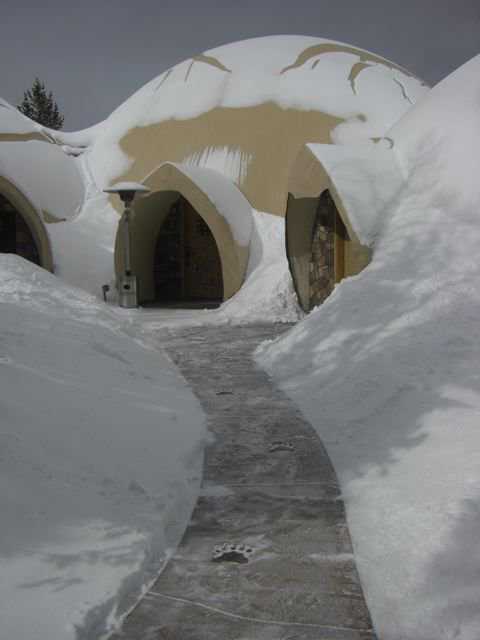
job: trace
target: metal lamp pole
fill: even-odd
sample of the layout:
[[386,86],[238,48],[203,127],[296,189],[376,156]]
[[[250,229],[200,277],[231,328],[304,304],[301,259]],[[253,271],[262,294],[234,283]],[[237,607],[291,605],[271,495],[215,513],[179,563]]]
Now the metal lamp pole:
[[132,213],[132,203],[137,193],[146,193],[150,191],[147,187],[138,183],[128,182],[120,182],[105,190],[106,193],[116,193],[124,204],[124,211],[119,223],[123,228],[123,242],[124,264],[123,272],[119,279],[118,285],[119,295],[119,306],[126,308],[135,308],[138,306],[137,287],[137,277],[132,273],[131,258],[130,214]]

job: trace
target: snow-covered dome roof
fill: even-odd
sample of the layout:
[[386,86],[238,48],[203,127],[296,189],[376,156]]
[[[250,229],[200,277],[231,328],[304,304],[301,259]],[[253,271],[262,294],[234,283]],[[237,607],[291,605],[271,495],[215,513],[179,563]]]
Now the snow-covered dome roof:
[[2,98],[0,98],[0,138],[5,140],[8,135],[22,136],[36,134],[36,137],[46,138],[41,134],[40,134],[38,125],[24,115]]
[[91,130],[60,136],[64,144],[89,144],[88,163],[98,186],[102,188],[119,179],[142,180],[164,161],[215,169],[234,181],[255,208],[279,214],[284,213],[288,167],[304,143],[348,144],[380,137],[428,90],[422,82],[402,68],[372,53],[347,45],[319,38],[288,35],[252,39],[223,46],[193,57],[169,69],[142,88],[111,114],[105,122]]

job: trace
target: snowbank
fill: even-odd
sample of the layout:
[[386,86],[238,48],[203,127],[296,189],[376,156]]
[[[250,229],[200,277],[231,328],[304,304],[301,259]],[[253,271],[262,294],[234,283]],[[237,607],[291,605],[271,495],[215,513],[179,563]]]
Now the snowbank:
[[381,640],[478,640],[480,633],[480,468],[478,464],[480,453],[480,284],[480,185],[478,179],[480,139],[480,55],[440,84],[390,132],[405,174],[405,184],[389,207],[389,214],[376,245],[372,263],[359,275],[342,282],[327,301],[281,339],[260,349],[258,359],[276,378],[314,424],[327,447],[341,481],[358,564],[376,630]]
[[241,288],[236,295],[222,305],[218,312],[219,317],[233,323],[276,322],[296,322],[302,314],[298,306],[288,265],[285,248],[285,222],[283,218],[262,212],[253,211],[254,227],[250,249],[249,264],[245,281]]
[[156,577],[171,548],[176,545],[188,521],[199,489],[205,435],[204,416],[199,404],[165,356],[127,337],[121,330],[122,321],[90,295],[67,286],[53,276],[16,256],[0,256],[0,379],[1,383],[0,472],[0,509],[2,516],[0,543],[0,639],[63,640],[70,638],[97,638],[134,604],[144,587]]

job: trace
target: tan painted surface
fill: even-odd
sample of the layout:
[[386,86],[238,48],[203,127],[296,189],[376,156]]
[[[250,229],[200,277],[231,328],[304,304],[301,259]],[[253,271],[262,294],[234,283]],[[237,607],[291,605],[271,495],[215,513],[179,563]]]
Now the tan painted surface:
[[49,238],[39,214],[35,208],[25,196],[8,180],[0,176],[0,192],[4,195],[23,217],[31,232],[38,249],[41,266],[48,270],[53,272],[53,261],[51,247]]
[[0,133],[0,142],[18,142],[39,141],[51,143],[51,141],[48,137],[43,134],[39,132],[23,133],[24,134],[16,133]]
[[67,221],[66,220],[66,218],[59,218],[47,210],[46,209],[42,209],[43,218],[45,223],[50,224],[54,224]]
[[[345,119],[312,109],[282,108],[273,101],[254,106],[234,108],[216,107],[192,119],[173,118],[155,124],[133,128],[119,140],[120,147],[133,162],[129,170],[115,177],[111,183],[122,180],[141,181],[165,160],[181,164],[191,157],[199,158],[211,150],[227,151],[250,159],[245,175],[235,177],[236,183],[252,206],[258,210],[284,216],[286,211],[289,173],[297,155],[306,143],[328,144],[332,142],[331,133]],[[357,92],[356,84],[358,76],[371,66],[381,65],[388,69],[397,70],[410,77],[415,77],[404,68],[372,53],[343,44],[331,42],[320,42],[304,49],[286,66],[277,70],[279,78],[300,67],[315,68],[324,55],[347,54],[354,56],[349,76],[338,80],[349,81],[353,95]],[[221,53],[211,55],[207,53],[193,57],[187,67],[183,80],[187,83],[196,64],[208,65],[223,73],[227,81],[235,83],[235,72],[221,61]],[[367,121],[360,107],[351,116],[361,121]],[[400,87],[405,100],[410,101],[400,79],[391,78]],[[157,88],[157,92],[174,70],[169,69]],[[157,97],[161,101],[161,91]],[[200,85],[197,90],[204,91]]]
[[[282,74],[292,69],[302,66],[313,58],[329,53],[336,53],[341,52],[348,53],[359,56],[359,62],[363,63],[368,62],[383,64],[389,68],[398,70],[410,77],[416,77],[406,69],[393,63],[386,59],[372,53],[360,50],[351,46],[334,43],[322,43],[309,47],[300,53],[295,62],[281,70]],[[316,61],[312,64],[316,65]]]
[[224,66],[218,59],[213,56],[204,54],[196,55],[192,60],[194,62],[202,62],[218,69],[226,72],[231,73],[231,70]]
[[228,148],[252,157],[244,181],[237,180],[236,184],[253,207],[258,210],[284,216],[286,207],[288,178],[291,166],[305,142],[331,143],[330,132],[344,120],[320,112],[282,109],[271,102],[259,106],[235,109],[217,108],[196,118],[188,120],[169,120],[154,125],[132,129],[120,142],[121,148],[134,162],[129,171],[114,180],[141,181],[165,160],[180,163],[194,154],[200,154],[210,147]]
[[[215,206],[201,189],[178,169],[170,165],[163,165],[143,182],[153,193],[139,199],[135,205],[135,212],[131,226],[131,250],[132,268],[138,279],[140,303],[155,300],[155,293],[153,269],[155,246],[160,228],[169,212],[170,208],[180,194],[186,199],[207,224],[216,242],[220,256],[224,288],[223,299],[228,299],[240,288],[243,282],[248,262],[249,248],[237,244],[224,217],[219,214]],[[123,269],[123,233],[117,233],[115,252],[115,259],[117,276]]]

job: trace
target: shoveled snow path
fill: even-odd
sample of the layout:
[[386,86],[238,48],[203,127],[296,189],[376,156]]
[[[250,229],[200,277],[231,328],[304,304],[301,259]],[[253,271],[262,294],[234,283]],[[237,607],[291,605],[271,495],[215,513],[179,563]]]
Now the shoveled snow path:
[[[214,439],[206,451],[202,492],[180,546],[161,575],[113,638],[151,640],[159,638],[173,640],[286,640],[294,637],[298,640],[371,640],[375,637],[356,569],[336,475],[324,448],[314,430],[289,400],[253,362],[251,353],[262,340],[276,337],[286,329],[285,325],[254,325],[256,326],[165,329],[158,333],[158,340],[171,356],[199,398],[208,417]],[[214,546],[226,543],[250,546],[253,551],[246,562],[212,562]]]

